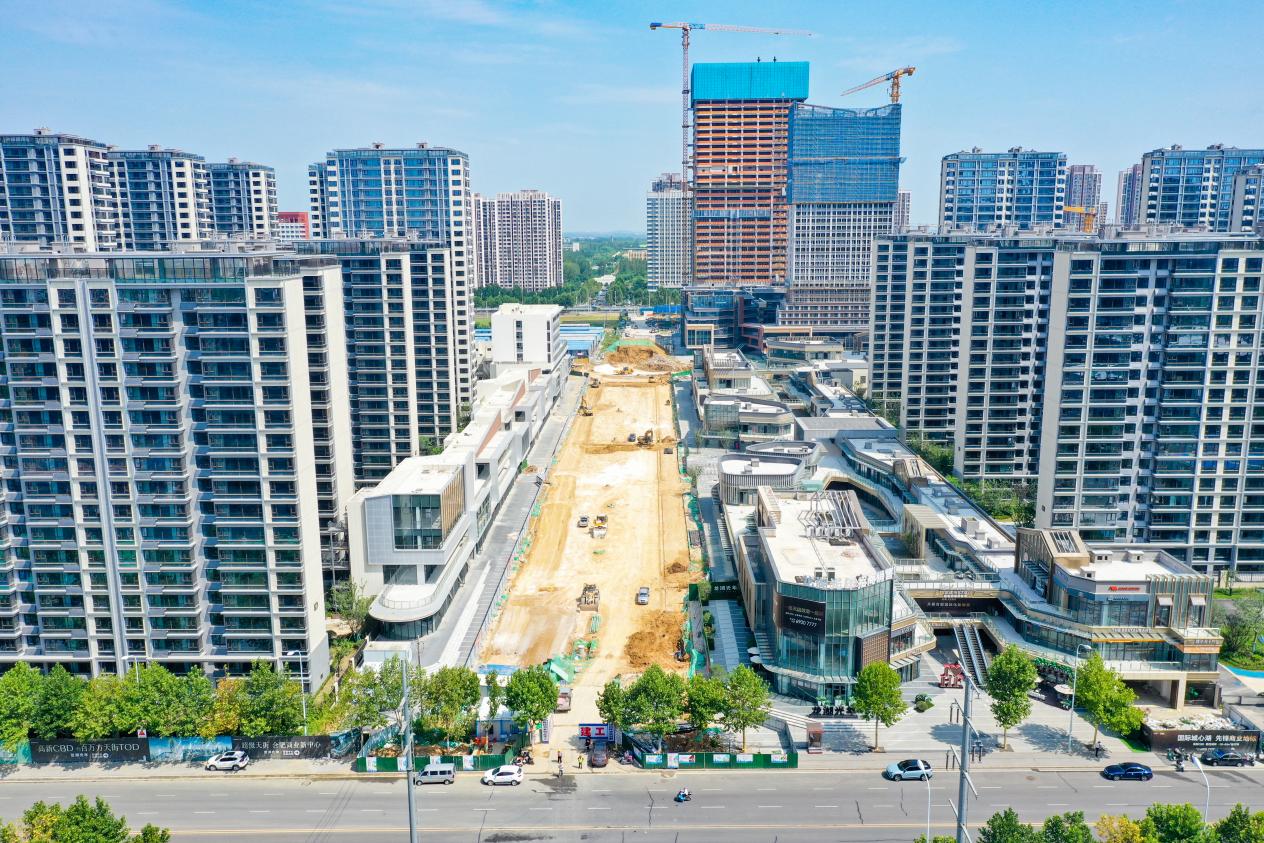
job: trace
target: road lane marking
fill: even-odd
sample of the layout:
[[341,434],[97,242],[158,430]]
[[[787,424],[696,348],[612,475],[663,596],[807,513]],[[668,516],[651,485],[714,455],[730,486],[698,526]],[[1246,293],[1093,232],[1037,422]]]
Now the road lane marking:
[[982,785],[981,784],[980,789],[1000,789],[1004,786],[994,786]]
[[778,805],[758,805],[757,807],[760,809],[779,809],[784,806]]
[[213,814],[216,812],[212,811],[193,811],[194,814]]
[[324,813],[326,809],[306,809],[304,813]]
[[554,809],[551,807],[530,807],[529,810],[534,811],[551,811]]
[[1041,785],[1036,787],[1038,789],[1059,789],[1059,786],[1047,785]]
[[836,809],[840,806],[834,805],[816,805],[815,808],[820,809]]
[[591,811],[610,810],[612,809],[607,806],[591,806],[586,809]]
[[359,810],[362,812],[381,812],[385,809],[373,808],[363,808]]
[[493,811],[498,810],[494,808],[490,808],[476,807],[471,810],[478,811]]
[[1152,785],[1151,788],[1156,788],[1169,789],[1173,787],[1172,785]]
[[758,791],[776,791],[776,788],[757,788]]
[[593,789],[593,792],[600,793],[604,793],[611,792],[611,789],[607,788],[603,788],[605,789]]

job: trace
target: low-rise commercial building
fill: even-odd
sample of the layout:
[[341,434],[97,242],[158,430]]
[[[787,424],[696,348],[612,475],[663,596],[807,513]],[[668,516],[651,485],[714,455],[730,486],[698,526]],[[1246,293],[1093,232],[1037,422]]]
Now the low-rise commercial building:
[[785,403],[777,400],[771,386],[755,374],[749,361],[739,351],[708,348],[701,353],[703,371],[695,374],[692,384],[696,403],[703,423],[700,438],[704,444],[723,447],[739,447],[754,442],[793,438],[794,414]]

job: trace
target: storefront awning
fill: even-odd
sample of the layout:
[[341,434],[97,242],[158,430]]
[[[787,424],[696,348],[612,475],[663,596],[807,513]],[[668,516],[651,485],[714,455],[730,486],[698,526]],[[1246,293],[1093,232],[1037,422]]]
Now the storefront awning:
[[1157,603],[1159,606],[1172,607],[1173,605],[1173,600],[1171,596],[1159,596],[1157,599]]

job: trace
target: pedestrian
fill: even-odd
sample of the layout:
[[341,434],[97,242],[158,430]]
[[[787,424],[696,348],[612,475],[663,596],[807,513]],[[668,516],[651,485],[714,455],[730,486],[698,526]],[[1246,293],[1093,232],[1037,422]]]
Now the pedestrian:
[[584,755],[581,754],[577,756],[577,767],[582,771],[584,764]]

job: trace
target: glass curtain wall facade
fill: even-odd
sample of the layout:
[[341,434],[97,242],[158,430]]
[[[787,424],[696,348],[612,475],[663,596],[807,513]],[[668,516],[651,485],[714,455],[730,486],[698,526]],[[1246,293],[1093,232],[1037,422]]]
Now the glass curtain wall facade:
[[1230,231],[1234,178],[1241,170],[1264,163],[1264,149],[1244,149],[1214,145],[1202,150],[1189,150],[1176,146],[1145,153],[1141,163],[1141,196],[1139,220],[1148,223],[1166,223],[1218,232]]

